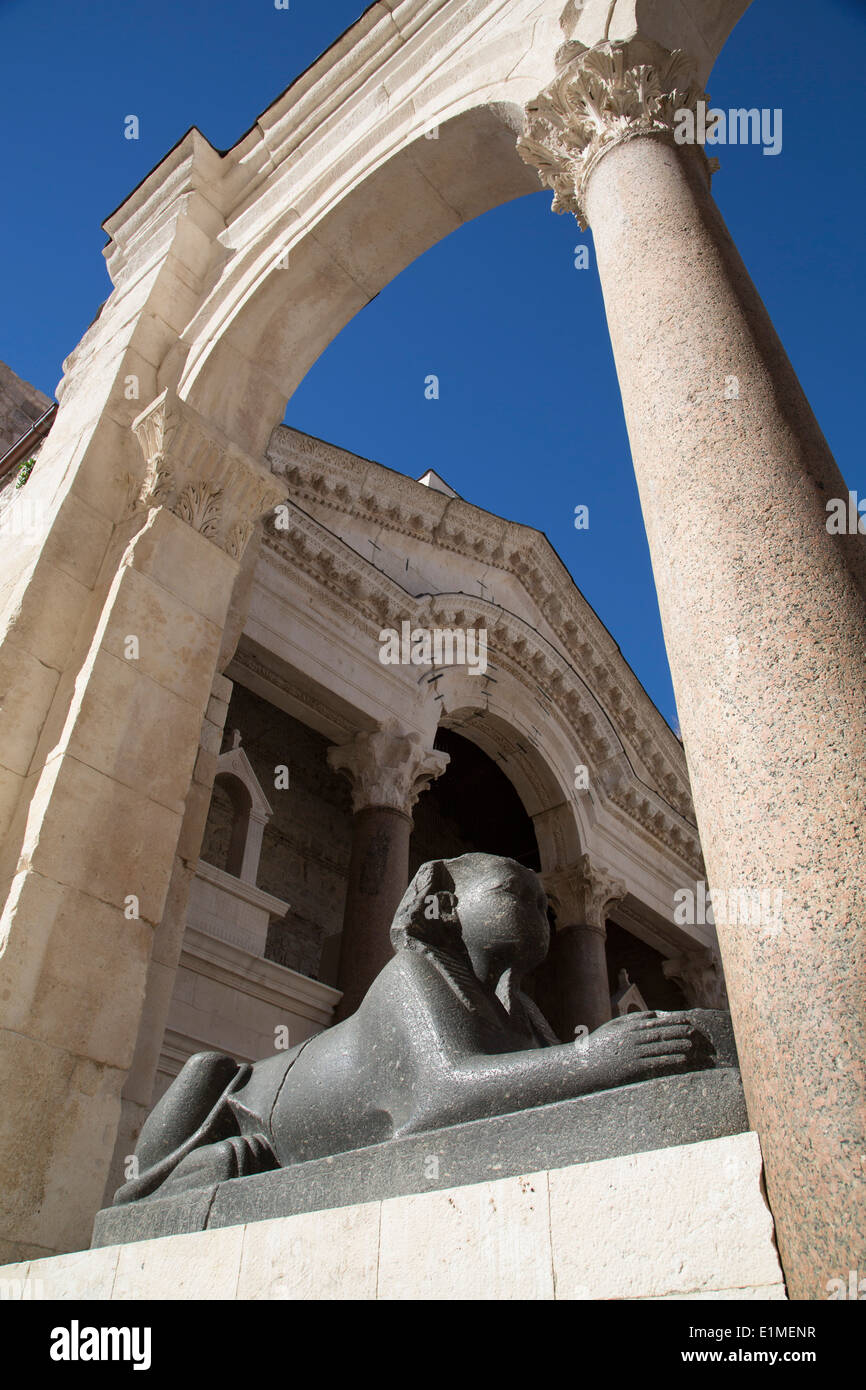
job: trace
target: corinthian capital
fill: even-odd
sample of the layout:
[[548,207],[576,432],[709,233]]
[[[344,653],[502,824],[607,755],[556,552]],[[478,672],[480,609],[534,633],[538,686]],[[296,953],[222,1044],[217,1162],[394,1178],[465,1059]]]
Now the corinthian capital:
[[626,896],[626,886],[620,881],[615,879],[603,869],[593,864],[588,855],[584,855],[572,865],[542,875],[545,889],[556,910],[558,929],[576,925],[588,926],[604,934],[606,916],[611,907]]
[[330,766],[348,776],[352,784],[353,808],[355,812],[374,806],[395,809],[408,816],[421,794],[431,782],[444,771],[450,760],[447,754],[427,748],[420,733],[403,731],[393,723],[372,732],[359,734],[349,744],[329,748],[327,755]]
[[679,982],[691,1007],[728,1009],[729,1005],[721,962],[715,952],[705,948],[698,948],[663,962],[662,971],[665,977]]
[[195,410],[169,391],[163,392],[132,424],[146,462],[144,481],[136,490],[136,505],[167,508],[180,519],[239,561],[258,519],[285,498],[286,487],[261,464],[208,424]]
[[526,109],[525,131],[516,148],[525,162],[536,167],[542,183],[554,190],[553,211],[575,213],[582,229],[586,228],[585,199],[590,173],[605,153],[618,144],[645,135],[672,137],[677,110],[695,107],[705,95],[694,77],[695,61],[679,49],[672,53],[651,40],[634,39],[627,41],[606,41],[588,49],[576,42],[567,43],[559,53],[560,69],[552,83]]

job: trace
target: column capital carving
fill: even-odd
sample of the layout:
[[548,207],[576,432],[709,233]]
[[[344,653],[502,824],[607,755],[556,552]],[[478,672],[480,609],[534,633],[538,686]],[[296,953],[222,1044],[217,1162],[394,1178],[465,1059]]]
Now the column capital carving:
[[671,52],[653,41],[637,38],[626,41],[604,41],[589,49],[575,40],[564,44],[557,55],[558,71],[552,83],[533,101],[527,104],[524,134],[516,146],[523,161],[537,168],[541,182],[554,191],[553,211],[574,213],[582,230],[586,230],[586,190],[592,170],[606,152],[617,145],[640,136],[652,135],[672,138],[676,110],[695,107],[706,95],[695,78],[696,61],[681,50]]
[[729,1005],[723,971],[718,957],[711,949],[699,947],[662,962],[663,975],[680,983],[690,1006],[695,1007],[727,1009]]
[[355,812],[371,807],[388,807],[409,816],[420,795],[432,781],[444,771],[450,760],[449,755],[427,747],[422,735],[402,729],[393,722],[376,730],[359,734],[347,744],[328,748],[327,761],[332,768],[345,774],[351,780],[353,807]]
[[258,519],[286,497],[285,484],[206,421],[191,407],[168,389],[153,401],[132,424],[145,460],[144,482],[135,485],[134,507],[164,507],[235,559],[240,560]]
[[573,864],[542,875],[543,882],[547,893],[557,912],[557,924],[559,930],[571,925],[582,925],[604,934],[606,916],[609,909],[626,896],[626,886],[602,868],[594,864],[588,855],[583,855]]

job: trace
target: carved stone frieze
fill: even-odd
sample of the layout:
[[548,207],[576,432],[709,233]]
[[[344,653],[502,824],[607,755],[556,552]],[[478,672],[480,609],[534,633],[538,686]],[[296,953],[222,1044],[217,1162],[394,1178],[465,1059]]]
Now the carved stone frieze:
[[[670,755],[670,734],[657,712],[649,705],[636,677],[622,662],[618,648],[581,595],[544,537],[533,529],[482,512],[462,501],[418,486],[413,480],[388,473],[389,507],[383,508],[379,466],[317,439],[280,426],[273,434],[268,456],[274,472],[283,477],[294,501],[355,517],[471,559],[479,559],[479,545],[488,564],[517,578],[553,628],[572,669],[562,677],[569,688],[591,676],[592,693],[604,710],[615,710],[617,740],[626,747],[637,775],[652,778],[669,806],[693,827],[695,816],[683,760]],[[384,595],[377,595],[374,622],[384,610]]]
[[165,507],[182,521],[239,561],[257,521],[285,497],[285,483],[227,439],[220,438],[190,406],[166,390],[132,424],[145,460],[145,475],[134,496],[134,506],[153,508]]
[[627,41],[605,41],[589,49],[576,42],[566,43],[559,53],[559,71],[551,84],[526,109],[525,131],[517,146],[521,159],[537,169],[542,183],[554,191],[553,211],[575,213],[582,229],[586,229],[586,191],[590,175],[600,159],[614,146],[641,136],[672,138],[677,110],[695,107],[706,95],[694,78],[695,61],[681,50],[671,52],[652,41],[637,39]]
[[329,765],[348,776],[352,785],[353,808],[355,812],[371,807],[389,807],[408,815],[427,786],[444,771],[450,760],[447,754],[428,748],[419,732],[402,730],[396,723],[392,722],[376,730],[358,734],[349,744],[329,747],[327,755]]
[[[552,709],[590,769],[591,778],[628,823],[641,826],[650,839],[665,844],[691,867],[699,868],[703,862],[696,828],[675,803],[638,778],[623,752],[620,732],[590,687],[566,658],[523,619],[494,604],[464,595],[442,594],[413,597],[310,515],[290,502],[280,528],[271,521],[267,522],[262,544],[270,562],[295,586],[300,585],[313,597],[326,590],[332,611],[356,630],[362,622],[373,646],[378,647],[378,631],[384,626],[397,626],[407,616],[420,627],[471,627],[487,629],[490,662],[522,683],[547,692]],[[618,779],[601,773],[615,762],[618,755],[623,759]],[[646,747],[657,753],[657,744],[644,734]]]

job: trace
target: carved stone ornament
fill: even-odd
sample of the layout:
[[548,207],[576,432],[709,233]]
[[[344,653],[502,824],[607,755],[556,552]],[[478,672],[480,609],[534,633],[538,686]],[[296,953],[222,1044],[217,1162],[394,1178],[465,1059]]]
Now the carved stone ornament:
[[421,735],[416,732],[407,732],[392,723],[372,732],[359,734],[349,744],[330,748],[327,755],[330,766],[348,776],[352,784],[353,808],[355,812],[374,806],[391,808],[408,815],[429,783],[442,773],[450,760],[447,754],[427,748]]
[[628,41],[603,42],[590,49],[575,41],[564,45],[558,56],[560,68],[555,79],[526,109],[525,131],[517,146],[521,159],[537,168],[542,183],[554,190],[553,211],[574,213],[582,229],[587,229],[585,202],[589,175],[604,154],[616,145],[646,134],[672,138],[677,110],[694,109],[706,95],[694,77],[695,61],[681,50],[671,52],[651,41],[637,39]]
[[588,855],[583,855],[573,865],[544,874],[543,880],[546,891],[557,912],[557,928],[561,930],[568,926],[587,926],[604,934],[606,916],[609,909],[626,896],[626,886],[593,863]]
[[727,992],[721,963],[716,953],[706,948],[698,948],[663,962],[662,970],[665,977],[676,980],[681,986],[690,1005],[702,1007],[724,1009],[728,1008]]
[[135,506],[165,508],[238,561],[242,556],[257,520],[285,498],[286,486],[261,464],[219,434],[194,409],[166,390],[134,421],[133,428],[144,455],[146,468],[143,482],[136,489]]

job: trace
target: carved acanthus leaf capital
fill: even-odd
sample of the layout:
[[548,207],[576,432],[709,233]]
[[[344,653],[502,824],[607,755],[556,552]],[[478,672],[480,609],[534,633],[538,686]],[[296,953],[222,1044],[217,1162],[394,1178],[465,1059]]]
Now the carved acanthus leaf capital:
[[689,1005],[693,1007],[727,1009],[729,1005],[721,962],[715,952],[707,948],[698,948],[664,961],[662,965],[664,977],[676,980],[682,987]]
[[257,520],[285,498],[285,485],[270,471],[209,425],[194,409],[171,392],[165,390],[132,424],[146,462],[144,480],[136,488],[135,505],[152,508],[167,507],[174,515],[236,559],[241,559]]
[[558,929],[576,925],[588,926],[603,933],[605,929],[605,920],[609,910],[626,896],[627,890],[625,884],[591,861],[589,855],[584,855],[572,865],[542,875],[545,889],[556,911]]
[[329,748],[327,756],[330,766],[348,776],[352,785],[353,810],[357,812],[373,806],[388,807],[409,815],[422,792],[444,771],[450,760],[447,754],[428,748],[420,733],[401,730],[394,722],[372,732],[358,734],[349,744]]
[[627,41],[605,41],[589,49],[576,42],[567,43],[559,53],[560,68],[554,80],[526,109],[525,131],[516,148],[525,162],[537,168],[542,183],[554,190],[553,211],[575,213],[582,229],[586,229],[586,192],[589,176],[599,159],[617,144],[645,135],[672,136],[677,111],[687,107],[694,111],[705,94],[695,78],[695,61],[681,50],[670,52],[651,40],[634,39]]

